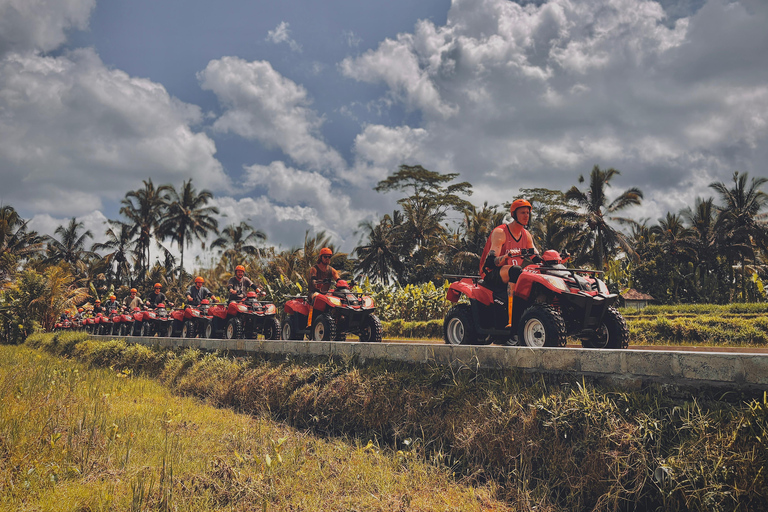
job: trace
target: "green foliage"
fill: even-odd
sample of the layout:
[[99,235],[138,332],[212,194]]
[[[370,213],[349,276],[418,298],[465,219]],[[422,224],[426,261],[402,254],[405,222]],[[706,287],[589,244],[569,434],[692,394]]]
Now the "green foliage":
[[367,280],[362,285],[361,290],[365,293],[371,295],[375,302],[377,315],[383,320],[399,320],[405,322],[435,320],[442,320],[450,307],[450,303],[445,300],[448,282],[438,288],[431,282],[416,285],[410,284],[404,287],[396,286],[385,286],[378,284],[371,285]]

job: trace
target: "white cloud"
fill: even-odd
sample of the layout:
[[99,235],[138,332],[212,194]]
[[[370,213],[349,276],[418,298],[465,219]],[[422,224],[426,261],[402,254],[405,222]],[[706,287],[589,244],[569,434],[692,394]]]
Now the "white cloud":
[[351,204],[350,198],[337,187],[327,178],[315,172],[304,171],[286,166],[283,162],[272,162],[269,166],[253,165],[246,168],[246,176],[244,187],[249,190],[259,187],[266,189],[266,195],[284,220],[301,220],[306,222],[308,227],[312,227],[314,231],[325,230],[342,240],[357,227],[358,223],[374,212],[355,209]]
[[97,0],[0,0],[0,57],[9,52],[41,51],[46,52],[57,48],[66,41],[66,31],[70,29],[86,30],[91,12],[95,6]]
[[92,49],[80,49],[60,57],[45,57],[34,54],[8,54],[0,62],[0,166],[3,170],[3,183],[0,200],[7,202],[11,199],[22,208],[34,205],[35,211],[63,215],[79,215],[101,207],[103,198],[116,200],[150,176],[156,181],[178,184],[184,179],[193,178],[197,187],[226,191],[228,181],[214,155],[216,148],[209,136],[193,131],[191,127],[202,120],[199,108],[179,101],[169,95],[162,85],[107,68]]
[[[621,170],[615,188],[641,187],[649,198],[657,194],[675,199],[656,202],[677,211],[685,198],[713,195],[706,183],[693,178],[702,173],[714,180],[727,181],[735,168],[756,175],[765,173],[761,157],[768,155],[768,35],[768,7],[756,0],[707,0],[702,8],[686,17],[670,18],[658,2],[643,0],[598,0],[587,2],[560,0],[522,5],[504,0],[453,0],[445,26],[421,20],[412,33],[404,33],[359,56],[346,58],[339,66],[345,77],[386,86],[385,100],[422,113],[420,128],[429,136],[414,138],[407,127],[386,127],[387,133],[408,133],[401,152],[396,145],[377,141],[376,129],[367,127],[355,140],[358,162],[368,162],[367,169],[378,168],[369,161],[415,155],[425,167],[442,172],[459,172],[477,189],[473,199],[499,203],[515,195],[519,187],[543,186],[565,191],[596,164]],[[670,189],[685,190],[685,194],[669,194]]]
[[302,47],[295,40],[290,37],[289,23],[283,21],[274,29],[269,31],[266,40],[276,44],[287,43],[292,51],[299,53],[302,51]]
[[277,147],[299,165],[315,169],[342,169],[346,164],[337,151],[327,145],[322,139],[320,131],[322,120],[312,108],[306,89],[276,72],[268,62],[258,61],[250,62],[234,57],[224,57],[213,61],[198,76],[203,89],[213,91],[226,110],[213,126],[216,131],[234,133],[249,140],[257,140],[269,148]]

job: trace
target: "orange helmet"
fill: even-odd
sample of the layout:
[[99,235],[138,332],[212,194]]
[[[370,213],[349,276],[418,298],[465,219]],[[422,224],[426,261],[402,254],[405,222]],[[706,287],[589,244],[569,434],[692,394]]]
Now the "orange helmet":
[[97,299],[93,302],[96,304],[100,304],[102,302],[98,299]]
[[162,284],[158,283],[155,283],[154,286],[155,289],[162,288]]
[[70,313],[70,309],[69,311],[68,309],[64,311],[65,314],[69,314]]
[[137,293],[137,289],[133,288],[131,290],[130,288],[130,293]]
[[235,271],[236,271],[240,270],[244,272],[245,270],[245,269],[242,265],[238,265],[235,267]]
[[328,255],[330,255],[329,256],[333,254],[332,250],[329,248],[325,247],[321,249],[319,253],[319,256]]
[[194,282],[197,283],[204,283],[204,278],[200,276],[199,276],[195,278]]
[[114,295],[110,295],[109,299],[111,300],[115,300],[116,298],[116,296]]
[[529,207],[527,208],[532,209],[531,203],[524,199],[517,199],[512,202],[510,208],[510,212],[514,220],[516,221],[518,220],[516,214],[517,209],[524,207]]
[[83,308],[78,308],[78,312],[83,312],[84,311]]

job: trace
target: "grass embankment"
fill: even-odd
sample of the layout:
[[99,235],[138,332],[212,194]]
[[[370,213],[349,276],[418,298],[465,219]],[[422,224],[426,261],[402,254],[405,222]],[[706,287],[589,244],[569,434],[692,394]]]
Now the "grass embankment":
[[621,309],[630,329],[630,344],[669,345],[686,345],[768,347],[768,303],[736,303],[725,305],[697,305],[649,306],[640,310]]
[[[752,397],[732,393],[721,396],[683,394],[670,388],[629,391],[605,388],[562,377],[550,380],[525,376],[517,372],[480,371],[468,365],[457,369],[377,362],[363,365],[350,361],[235,360],[191,350],[180,353],[152,351],[142,346],[127,346],[121,342],[90,342],[81,334],[36,335],[27,342],[55,354],[71,355],[90,364],[139,371],[155,376],[177,393],[209,398],[210,402],[258,415],[267,414],[290,425],[320,434],[357,439],[360,446],[372,438],[397,453],[446,468],[476,483],[493,481],[499,485],[499,495],[515,510],[559,511],[604,510],[768,510],[768,404],[764,395]],[[268,444],[250,453],[263,458]],[[412,505],[403,510],[420,510]]]
[[[477,488],[456,484],[446,469],[429,466],[407,449],[394,453],[358,437],[357,443],[321,439],[274,422],[204,405],[195,399],[174,396],[169,389],[150,379],[134,377],[125,363],[125,357],[137,359],[142,350],[104,353],[98,360],[107,365],[109,356],[122,355],[122,370],[92,368],[24,347],[0,346],[0,510],[9,511],[212,511],[281,510],[304,511],[365,510],[507,510],[505,505],[494,500],[492,487]],[[167,371],[174,372],[192,359],[178,360],[167,354],[159,357],[168,359]],[[180,367],[169,361],[184,362]]]

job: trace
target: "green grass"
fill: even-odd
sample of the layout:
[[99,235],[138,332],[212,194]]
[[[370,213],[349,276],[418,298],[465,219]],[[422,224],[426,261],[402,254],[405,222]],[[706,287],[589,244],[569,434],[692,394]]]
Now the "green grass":
[[130,368],[93,368],[24,347],[0,346],[0,503],[0,510],[29,511],[209,511],[284,510],[305,511],[328,510],[508,510],[504,504],[494,499],[494,485],[475,487],[457,484],[447,470],[423,463],[411,450],[395,451],[380,448],[375,439],[326,440],[272,421],[206,405],[195,399],[177,396],[156,381],[136,376]]
[[[622,510],[700,510],[737,511],[768,510],[768,401],[765,394],[754,395],[738,392],[687,392],[668,386],[631,391],[605,387],[565,376],[537,377],[514,371],[482,371],[469,362],[455,367],[332,359],[235,359],[193,350],[178,352],[138,350],[119,342],[99,343],[73,334],[60,336],[36,335],[27,340],[30,345],[95,366],[111,366],[113,372],[130,372],[139,365],[178,394],[205,397],[209,402],[260,417],[269,417],[303,431],[326,437],[332,443],[347,439],[364,452],[369,440],[400,463],[429,463],[440,474],[453,473],[457,479],[481,486],[482,493],[495,493],[513,510],[561,511]],[[334,504],[329,510],[398,510],[397,504],[351,506]],[[270,433],[250,454],[263,462],[271,447],[268,441],[285,435]],[[358,487],[383,489],[363,474]],[[412,504],[403,510],[429,510]],[[318,462],[321,475],[328,468]],[[439,487],[431,494],[444,493]]]

